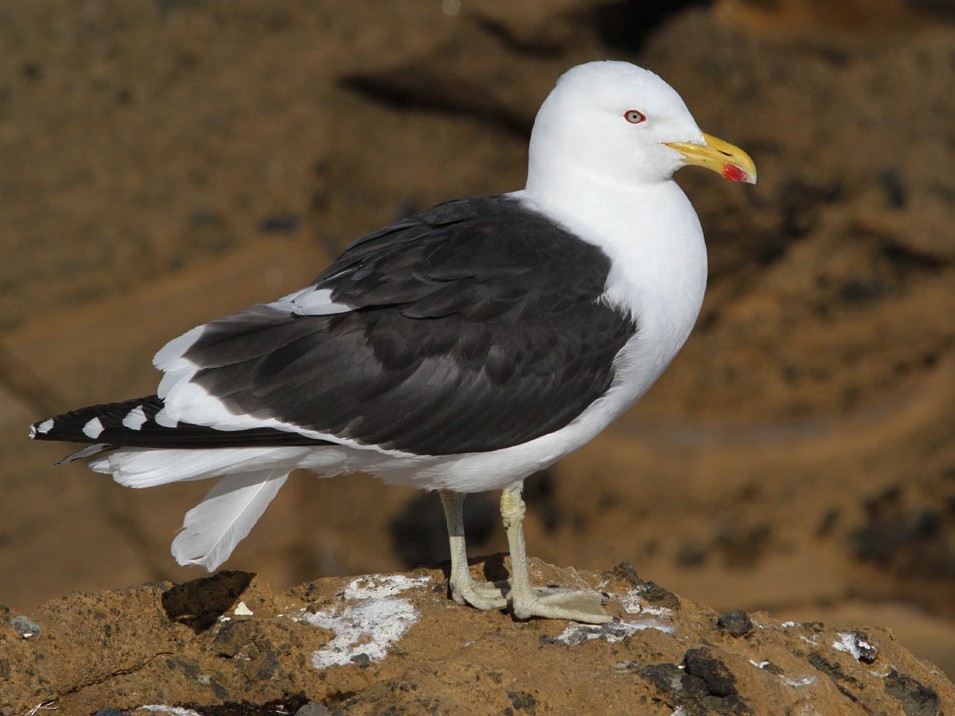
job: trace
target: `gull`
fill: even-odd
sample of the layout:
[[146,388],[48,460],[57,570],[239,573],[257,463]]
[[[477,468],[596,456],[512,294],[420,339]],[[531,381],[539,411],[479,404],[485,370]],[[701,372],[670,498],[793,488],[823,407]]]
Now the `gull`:
[[[526,187],[507,194],[449,200],[356,240],[306,288],[203,324],[170,341],[153,359],[164,374],[154,395],[83,408],[33,424],[30,437],[90,444],[67,459],[91,458],[90,467],[134,488],[220,477],[201,503],[189,511],[171,549],[177,562],[217,569],[252,528],[293,469],[303,469],[327,477],[363,471],[386,482],[439,492],[446,518],[451,556],[449,591],[454,601],[485,610],[509,608],[516,619],[557,618],[598,624],[610,620],[596,592],[534,588],[529,577],[523,531],[523,480],[586,444],[648,391],[686,341],[701,308],[707,276],[706,249],[698,217],[672,175],[685,164],[706,167],[733,181],[756,183],[755,164],[743,150],[702,132],[679,95],[655,73],[624,62],[602,61],[575,66],[561,77],[540,108],[531,133]],[[510,551],[510,580],[497,583],[479,582],[470,575],[462,516],[466,494],[501,489],[500,509]]]

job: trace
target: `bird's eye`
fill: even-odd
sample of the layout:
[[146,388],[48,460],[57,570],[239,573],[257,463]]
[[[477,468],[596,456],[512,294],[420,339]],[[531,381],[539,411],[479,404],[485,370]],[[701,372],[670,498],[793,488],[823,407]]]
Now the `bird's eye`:
[[643,113],[634,109],[630,109],[632,110],[627,110],[624,114],[625,119],[629,122],[633,124],[638,124],[643,122],[648,118]]

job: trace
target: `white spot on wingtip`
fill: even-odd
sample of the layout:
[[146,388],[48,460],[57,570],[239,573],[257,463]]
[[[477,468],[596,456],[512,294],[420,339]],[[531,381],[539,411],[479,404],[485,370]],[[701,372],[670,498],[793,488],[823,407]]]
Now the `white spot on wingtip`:
[[104,430],[104,427],[99,417],[94,417],[84,425],[82,432],[91,439],[97,439]]
[[122,419],[122,425],[131,430],[138,431],[147,420],[143,406],[139,405],[133,409]]
[[50,432],[54,425],[54,421],[52,418],[44,421],[35,426],[31,426],[30,437],[33,438],[37,434],[46,434]]

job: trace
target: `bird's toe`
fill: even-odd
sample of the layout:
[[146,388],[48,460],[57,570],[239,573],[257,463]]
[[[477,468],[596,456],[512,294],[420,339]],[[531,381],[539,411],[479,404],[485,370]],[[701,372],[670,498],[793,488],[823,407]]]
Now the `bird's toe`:
[[507,605],[507,600],[504,595],[507,591],[506,583],[501,586],[491,582],[480,582],[470,581],[463,584],[451,583],[451,597],[457,604],[468,605],[481,610],[504,609]]
[[612,620],[611,616],[605,612],[602,606],[602,597],[599,593],[590,591],[571,591],[552,589],[535,589],[528,598],[522,599],[515,595],[512,605],[514,616],[519,619],[528,619],[532,617],[563,619],[584,623],[597,624],[606,623]]

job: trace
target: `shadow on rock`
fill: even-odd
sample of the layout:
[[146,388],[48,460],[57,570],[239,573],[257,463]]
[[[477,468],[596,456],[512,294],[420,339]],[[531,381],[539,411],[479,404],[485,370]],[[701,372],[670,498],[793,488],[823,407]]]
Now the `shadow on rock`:
[[219,617],[232,608],[236,600],[250,584],[256,574],[238,571],[223,571],[206,578],[196,579],[173,587],[162,594],[162,605],[170,620],[190,627],[197,634],[206,630],[216,623]]

